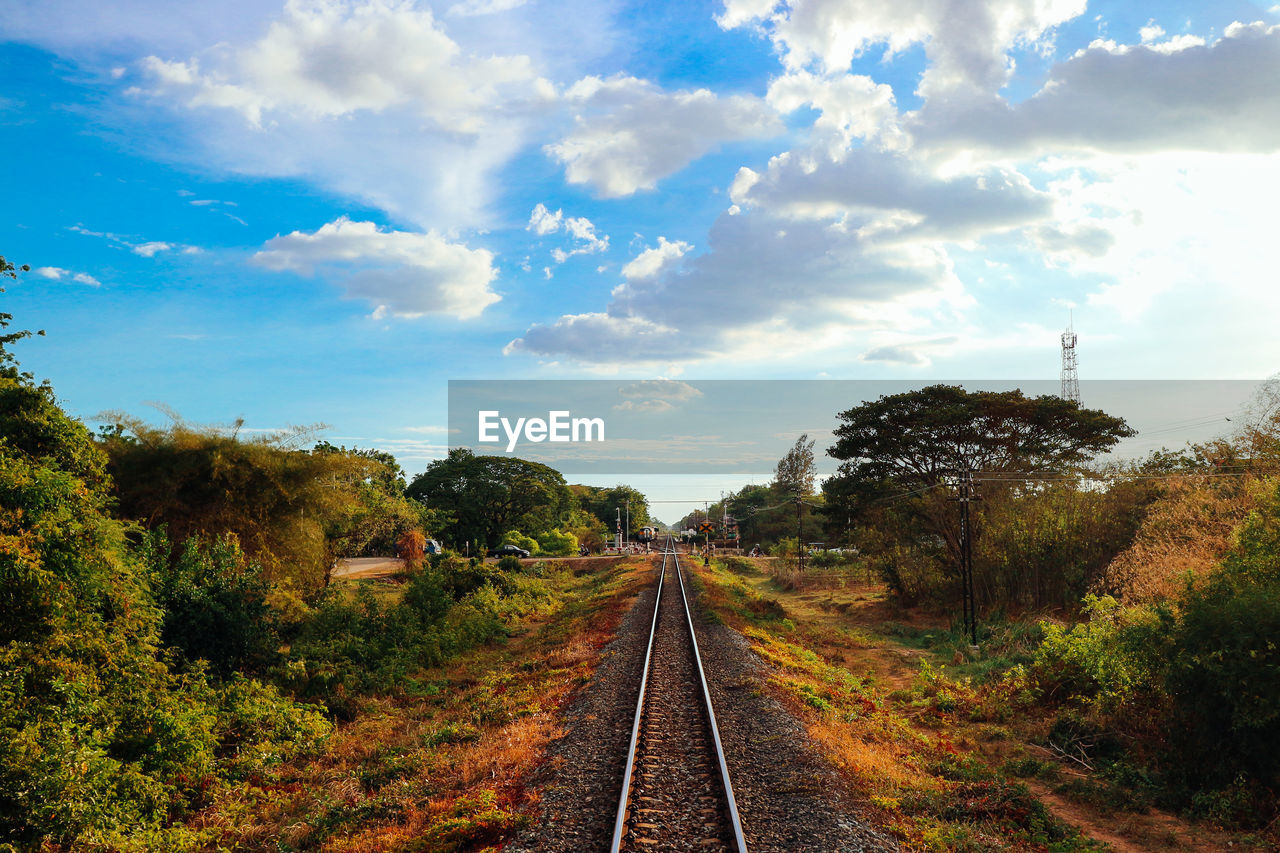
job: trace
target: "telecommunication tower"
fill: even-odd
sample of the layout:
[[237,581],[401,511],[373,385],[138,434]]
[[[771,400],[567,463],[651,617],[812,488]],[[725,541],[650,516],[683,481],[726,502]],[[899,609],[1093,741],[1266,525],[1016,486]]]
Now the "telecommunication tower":
[[1061,335],[1062,358],[1061,381],[1061,398],[1080,404],[1080,398],[1076,349],[1077,339],[1072,318],[1067,329]]

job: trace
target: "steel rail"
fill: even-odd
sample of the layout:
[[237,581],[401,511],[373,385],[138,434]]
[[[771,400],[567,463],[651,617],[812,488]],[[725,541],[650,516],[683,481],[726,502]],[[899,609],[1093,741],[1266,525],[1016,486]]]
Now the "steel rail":
[[678,555],[674,555],[676,575],[680,588],[688,627],[693,645],[694,657],[700,679],[705,706],[715,746],[716,755],[719,765],[736,847],[738,853],[747,853],[747,848],[727,765],[710,694],[703,667],[683,581]]
[[[658,613],[670,549],[664,549],[663,559],[653,613],[632,729],[628,754],[623,776],[623,782],[610,849],[611,853],[619,853],[629,801],[632,778],[646,691],[650,660],[652,653],[658,618]],[[667,545],[671,545],[669,537]]]
[[691,640],[706,712],[712,735],[737,853],[747,853],[747,848],[725,758],[722,744],[688,603],[677,551],[672,538],[668,537],[664,551],[648,644],[633,724],[622,789],[609,853],[620,853],[629,803],[631,782],[646,694],[647,682],[661,599],[669,557],[674,560],[675,571]]

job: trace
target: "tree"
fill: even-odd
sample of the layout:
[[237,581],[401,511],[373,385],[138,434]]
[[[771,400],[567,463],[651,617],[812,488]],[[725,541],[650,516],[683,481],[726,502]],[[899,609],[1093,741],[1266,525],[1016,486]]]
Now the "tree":
[[494,547],[507,531],[515,529],[541,533],[558,527],[562,516],[567,517],[573,508],[573,497],[559,472],[545,465],[507,456],[477,455],[465,448],[455,448],[443,459],[432,462],[424,472],[415,477],[405,493],[429,508],[453,513],[454,519],[443,535],[453,543],[480,541],[487,547]]
[[314,593],[324,587],[335,551],[349,518],[359,509],[358,492],[385,469],[380,461],[348,453],[310,453],[297,447],[310,439],[309,430],[301,429],[243,439],[234,431],[188,424],[170,412],[171,425],[159,429],[133,417],[116,413],[114,425],[104,431],[102,446],[107,452],[120,515],[154,529],[164,524],[175,549],[190,536],[234,533],[247,556],[262,566],[269,583],[294,584],[300,593]]
[[816,475],[815,455],[813,451],[816,441],[808,438],[808,434],[804,433],[797,440],[793,446],[776,464],[773,488],[780,493],[796,497],[806,497],[813,494]]
[[960,387],[940,384],[900,394],[884,396],[837,414],[842,423],[835,431],[837,442],[827,453],[842,463],[836,475],[824,482],[828,516],[838,524],[845,519],[861,518],[878,508],[891,504],[897,516],[923,524],[924,533],[939,538],[955,563],[960,548],[957,516],[940,488],[967,473],[999,475],[1065,473],[1077,469],[1098,453],[1107,451],[1123,438],[1135,434],[1124,420],[1055,396],[1026,397],[1019,391],[969,392]]
[[579,485],[570,486],[577,499],[580,507],[600,521],[610,536],[617,529],[618,509],[623,509],[622,516],[625,525],[628,516],[630,520],[629,534],[634,535],[641,527],[648,526],[651,522],[647,498],[642,492],[628,485],[620,484],[607,488]]

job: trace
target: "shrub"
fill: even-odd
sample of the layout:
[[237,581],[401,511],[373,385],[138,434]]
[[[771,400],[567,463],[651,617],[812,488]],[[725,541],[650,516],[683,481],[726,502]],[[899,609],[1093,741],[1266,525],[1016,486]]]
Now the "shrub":
[[276,617],[268,602],[269,590],[258,564],[245,558],[234,535],[189,537],[174,554],[164,526],[143,535],[138,551],[151,576],[156,599],[163,611],[161,637],[166,644],[178,650],[189,665],[203,660],[214,673],[223,678],[237,671],[262,672],[274,661],[280,641]]
[[506,532],[499,545],[513,545],[528,551],[532,555],[537,555],[540,551],[540,546],[537,540],[532,537],[523,534],[515,530]]
[[1069,628],[1041,622],[1045,636],[1034,657],[1033,673],[1039,686],[1050,699],[1075,702],[1103,710],[1114,710],[1140,693],[1148,697],[1159,692],[1162,673],[1160,650],[1162,634],[1167,631],[1167,614],[1142,608],[1123,609],[1110,597],[1099,598],[1091,595],[1085,598],[1084,609],[1090,620]]
[[538,547],[537,553],[547,556],[567,556],[576,555],[578,550],[578,538],[572,533],[553,530],[540,535],[537,539]]

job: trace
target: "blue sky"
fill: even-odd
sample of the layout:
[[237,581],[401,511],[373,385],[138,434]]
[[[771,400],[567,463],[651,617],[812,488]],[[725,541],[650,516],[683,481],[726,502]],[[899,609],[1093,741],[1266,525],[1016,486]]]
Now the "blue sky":
[[216,2],[13,0],[0,23],[0,135],[7,214],[0,223],[0,254],[36,268],[0,298],[19,324],[48,330],[19,353],[78,416],[116,409],[159,419],[147,405],[159,401],[196,423],[244,419],[251,429],[324,422],[333,441],[391,448],[413,472],[441,453],[449,378],[1051,378],[1058,372],[1057,335],[1074,309],[1082,378],[1261,378],[1280,367],[1274,199],[1280,195],[1280,8],[1265,2],[1087,2],[1083,0],[738,0],[661,4],[520,0]]

